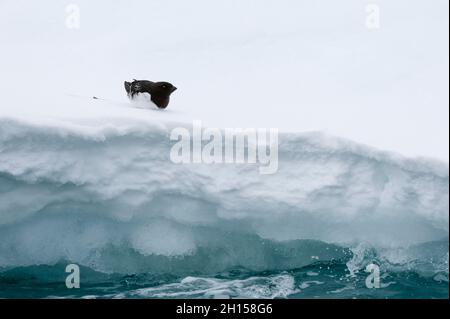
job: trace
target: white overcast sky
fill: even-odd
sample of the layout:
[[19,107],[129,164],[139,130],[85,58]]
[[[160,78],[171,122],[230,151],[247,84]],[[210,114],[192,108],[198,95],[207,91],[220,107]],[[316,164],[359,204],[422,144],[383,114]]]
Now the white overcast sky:
[[[272,0],[206,0],[176,1],[124,0],[110,1],[0,0],[0,91],[0,116],[11,116],[14,112],[34,114],[38,108],[41,116],[73,114],[62,110],[74,107],[72,102],[64,103],[65,94],[98,95],[117,101],[126,101],[122,81],[133,78],[170,81],[180,89],[175,93],[167,115],[202,120],[206,125],[225,127],[276,127],[283,131],[322,131],[409,156],[425,156],[448,160],[449,152],[449,7],[449,0]],[[72,2],[80,8],[80,29],[66,28],[66,6]],[[380,10],[380,29],[366,28],[367,4],[377,4]],[[97,112],[92,112],[92,116],[102,116]]]

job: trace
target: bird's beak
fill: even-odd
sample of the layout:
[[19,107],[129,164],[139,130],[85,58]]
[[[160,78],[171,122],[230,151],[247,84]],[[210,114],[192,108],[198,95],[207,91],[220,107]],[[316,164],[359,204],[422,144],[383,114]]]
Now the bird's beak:
[[177,90],[177,87],[173,87],[172,89],[172,93],[173,92]]

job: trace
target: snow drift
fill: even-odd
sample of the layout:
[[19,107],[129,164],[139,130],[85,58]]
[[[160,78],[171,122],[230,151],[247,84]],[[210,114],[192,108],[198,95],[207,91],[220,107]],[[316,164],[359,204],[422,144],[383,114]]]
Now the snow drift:
[[136,122],[131,125],[89,125],[81,121],[76,125],[35,124],[3,117],[0,121],[0,267],[56,263],[62,260],[69,260],[104,272],[174,271],[211,272],[233,266],[243,266],[254,269],[283,269],[299,267],[316,261],[346,258],[353,253],[347,248],[358,247],[364,243],[380,250],[401,251],[403,258],[417,258],[417,252],[407,253],[407,248],[448,238],[449,182],[447,164],[423,159],[410,159],[319,133],[281,134],[279,138],[279,169],[275,175],[260,175],[255,164],[173,164],[169,158],[171,146],[170,131],[176,124],[165,122]]

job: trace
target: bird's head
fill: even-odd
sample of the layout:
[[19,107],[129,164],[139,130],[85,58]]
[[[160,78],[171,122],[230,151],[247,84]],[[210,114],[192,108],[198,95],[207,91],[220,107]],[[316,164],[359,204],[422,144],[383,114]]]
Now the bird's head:
[[168,82],[156,82],[154,85],[154,90],[160,94],[162,94],[168,96],[178,89],[170,83]]
[[157,108],[166,108],[168,105],[170,100],[170,96],[177,88],[170,83],[168,82],[157,82],[153,84],[150,92],[151,96],[151,100],[159,107]]

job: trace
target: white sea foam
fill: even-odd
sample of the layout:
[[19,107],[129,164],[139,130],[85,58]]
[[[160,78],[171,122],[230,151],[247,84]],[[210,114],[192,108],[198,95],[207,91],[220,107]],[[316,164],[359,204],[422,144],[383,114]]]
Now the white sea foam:
[[262,277],[252,277],[242,280],[236,279],[232,280],[211,278],[193,277],[187,277],[178,282],[155,287],[139,289],[134,291],[116,295],[115,298],[135,297],[152,298],[236,298],[261,299],[286,298],[290,295],[299,291],[295,287],[295,279],[290,275],[284,274]]

